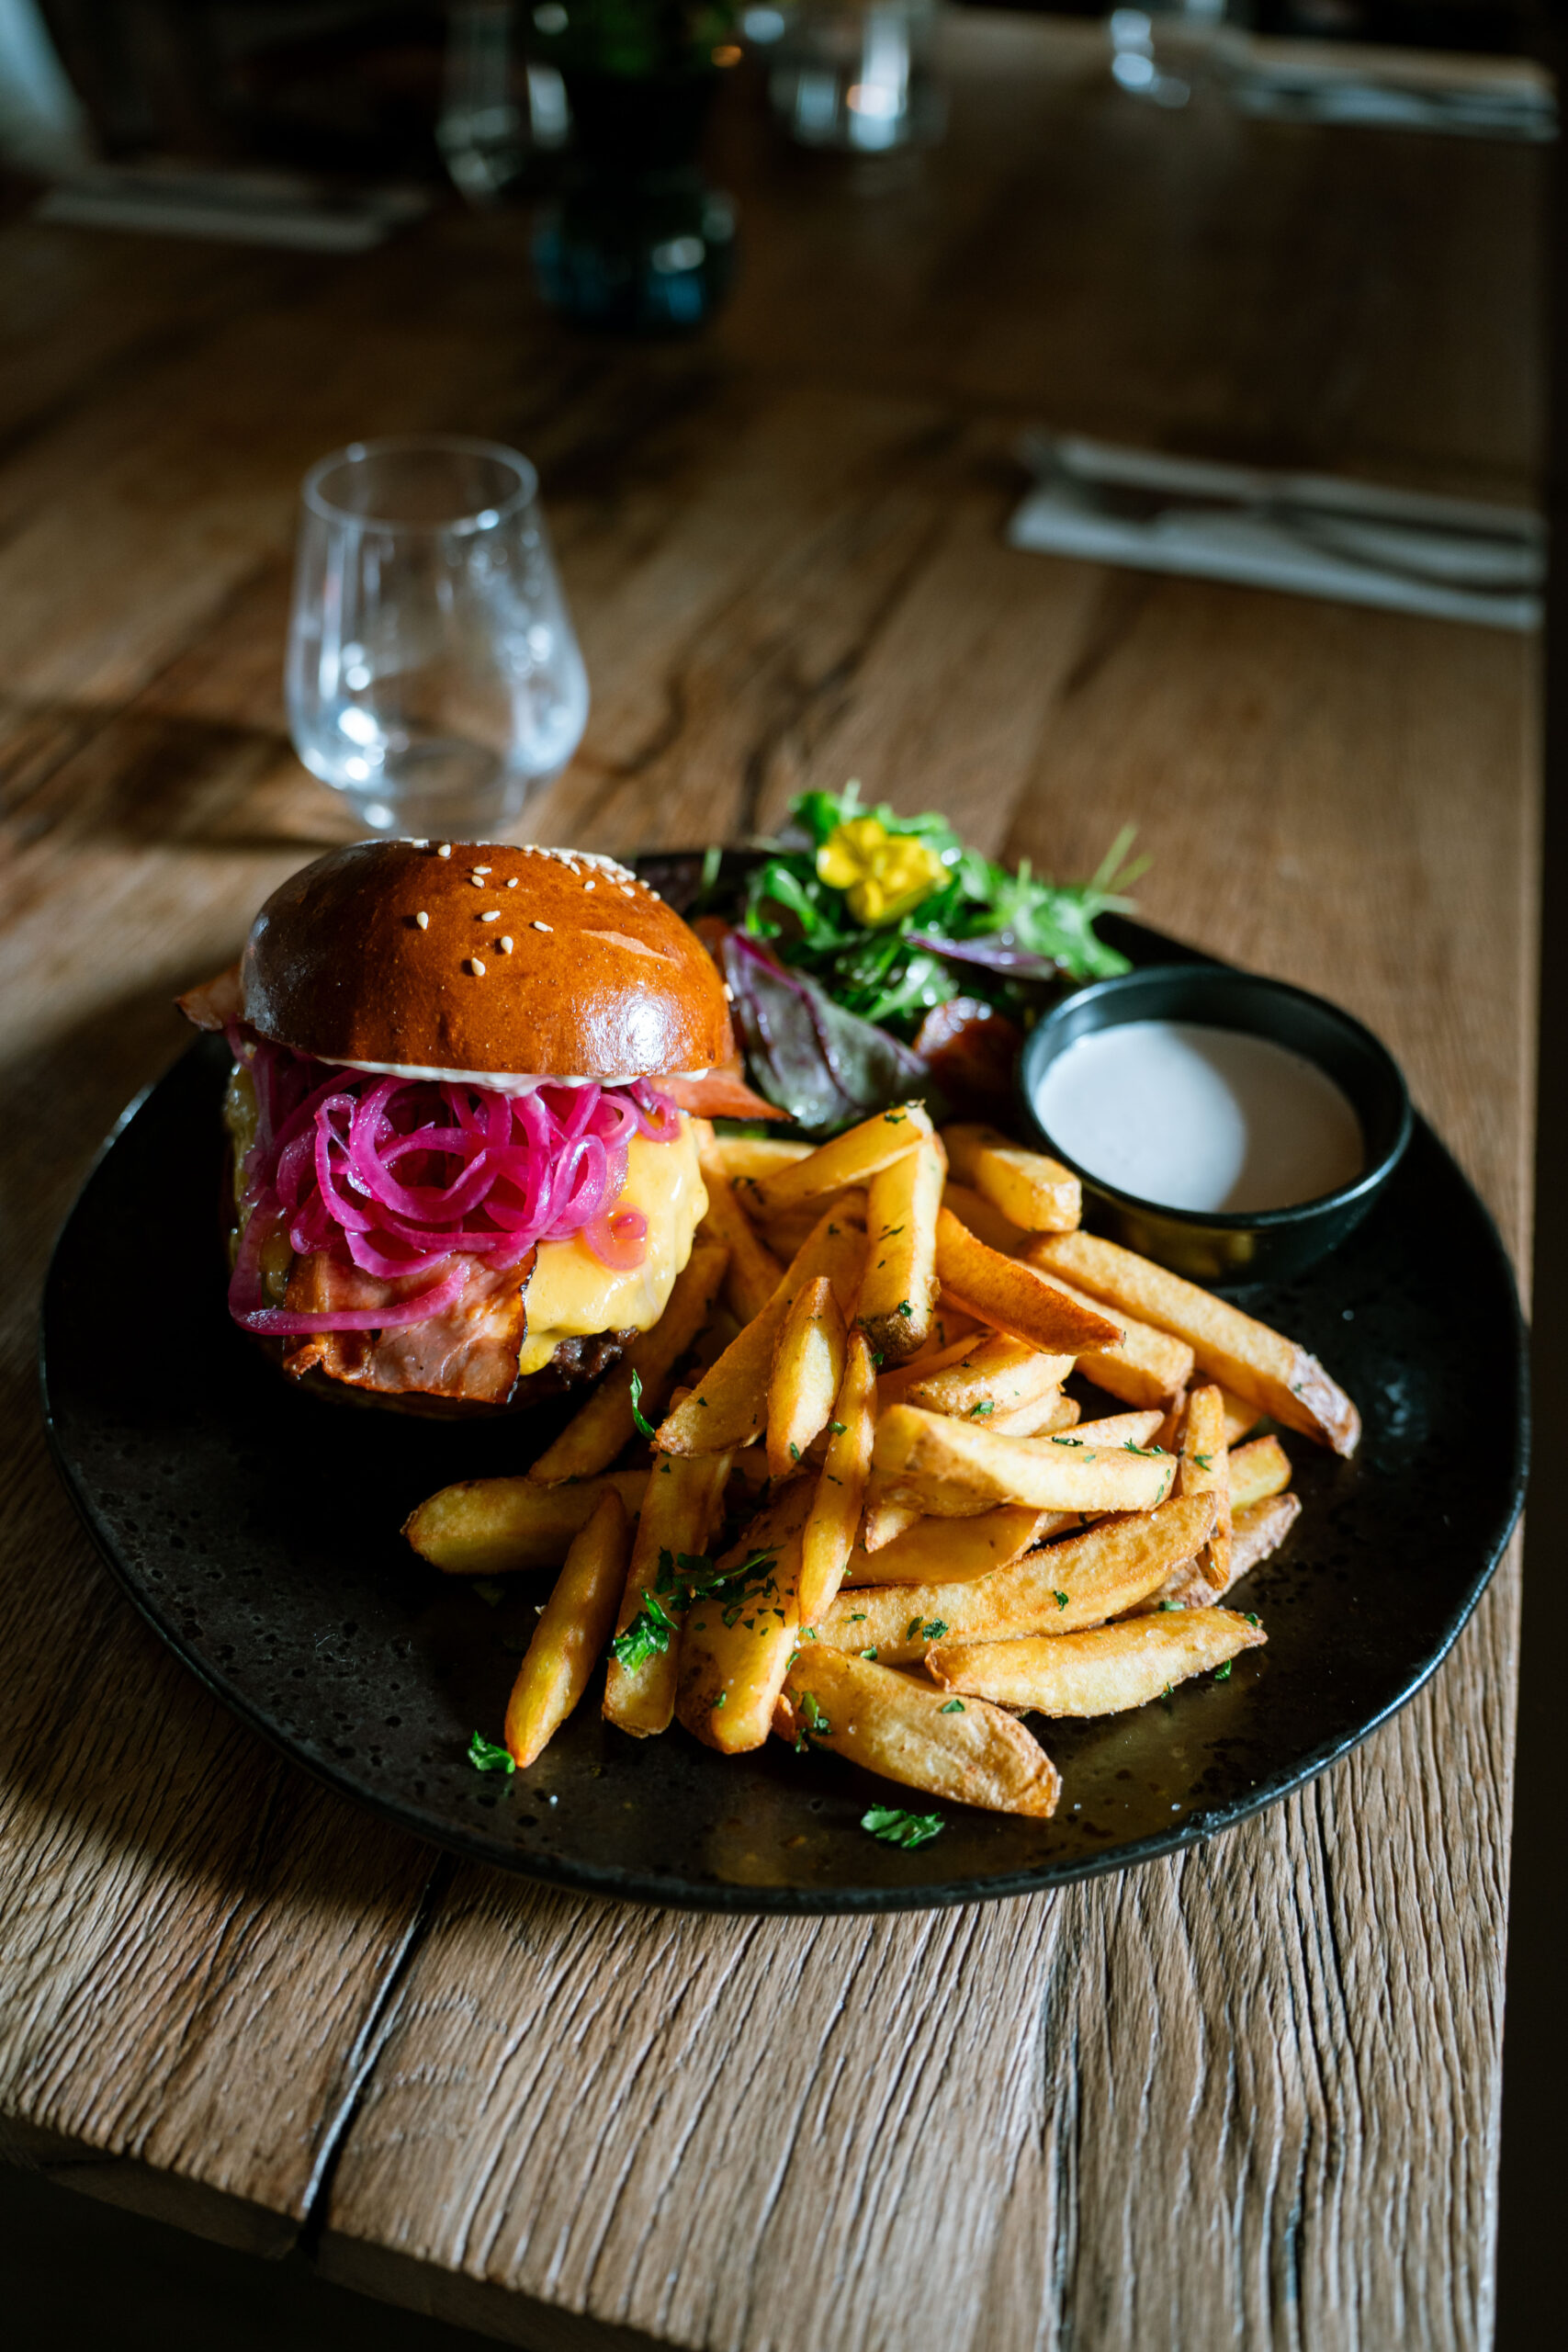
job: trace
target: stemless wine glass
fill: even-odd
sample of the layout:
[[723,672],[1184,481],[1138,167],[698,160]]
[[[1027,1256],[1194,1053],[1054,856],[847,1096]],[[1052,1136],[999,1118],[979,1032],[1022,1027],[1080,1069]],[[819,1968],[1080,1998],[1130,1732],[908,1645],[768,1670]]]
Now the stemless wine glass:
[[588,708],[588,683],[536,500],[536,476],[525,458],[505,447],[457,436],[413,436],[355,444],[319,461],[305,478],[287,666],[288,706],[294,744],[307,768],[348,798],[372,832],[486,836],[513,824],[530,794],[560,773],[582,737]]

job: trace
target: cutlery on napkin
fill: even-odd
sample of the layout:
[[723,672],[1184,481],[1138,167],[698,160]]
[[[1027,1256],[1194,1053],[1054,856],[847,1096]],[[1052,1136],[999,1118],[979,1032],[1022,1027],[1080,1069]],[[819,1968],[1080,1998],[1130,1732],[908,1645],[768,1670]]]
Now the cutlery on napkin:
[[1127,566],[1209,578],[1516,629],[1540,626],[1546,557],[1545,524],[1532,510],[1425,494],[1339,478],[1250,468],[1117,447],[1074,435],[1034,433],[1020,447],[1037,482],[1010,521],[1008,536],[1013,546]]

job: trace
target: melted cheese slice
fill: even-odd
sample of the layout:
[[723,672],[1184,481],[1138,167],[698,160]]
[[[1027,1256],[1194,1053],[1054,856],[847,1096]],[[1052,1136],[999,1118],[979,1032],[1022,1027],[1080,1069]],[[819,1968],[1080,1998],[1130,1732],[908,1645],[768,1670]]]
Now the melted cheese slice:
[[519,1359],[520,1375],[542,1369],[561,1340],[607,1331],[650,1329],[662,1316],[676,1277],[689,1259],[694,1228],[708,1208],[691,1121],[682,1114],[678,1139],[665,1144],[635,1136],[629,1147],[626,1182],[614,1209],[637,1209],[648,1218],[647,1251],[641,1266],[621,1273],[604,1266],[580,1238],[541,1244],[526,1294],[526,1335]]

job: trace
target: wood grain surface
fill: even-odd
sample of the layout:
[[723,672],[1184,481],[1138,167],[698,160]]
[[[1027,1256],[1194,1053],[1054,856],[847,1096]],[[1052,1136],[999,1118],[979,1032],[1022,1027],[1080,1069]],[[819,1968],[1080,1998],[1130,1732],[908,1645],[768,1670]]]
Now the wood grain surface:
[[[1539,434],[1538,154],[1523,149],[1157,115],[1110,91],[1097,36],[982,17],[953,28],[953,133],[928,160],[841,168],[772,148],[754,90],[727,92],[716,162],[742,201],[744,270],[733,310],[706,338],[646,351],[578,341],[543,322],[527,289],[524,220],[447,215],[352,264],[10,223],[0,231],[0,1211],[6,1244],[0,1321],[0,2152],[261,2251],[305,2231],[333,2275],[524,2344],[570,2347],[659,2341],[727,2352],[1045,2352],[1055,2346],[1482,2347],[1489,2340],[1517,1593],[1510,1566],[1423,1697],[1301,1796],[1201,1850],[1043,1898],[877,1922],[706,1920],[579,1901],[444,1861],[321,1791],[238,1728],[157,1645],[95,1562],[49,1467],[34,1400],[33,1333],[47,1242],[117,1111],[180,1049],[171,991],[227,958],[272,884],[350,825],[289,752],[278,688],[295,484],[309,459],[352,435],[423,424],[500,435],[537,461],[596,695],[587,741],[529,830],[620,852],[765,827],[802,786],[859,776],[907,809],[942,804],[980,845],[1076,873],[1130,820],[1157,861],[1141,894],[1151,921],[1338,998],[1380,1029],[1523,1256],[1536,910],[1534,657],[1518,638],[1023,556],[1002,544],[1021,426],[1049,424],[1513,497],[1529,496]],[[135,1374],[135,1317],[157,1297],[128,1237],[128,1300],[106,1302],[104,1340]]]

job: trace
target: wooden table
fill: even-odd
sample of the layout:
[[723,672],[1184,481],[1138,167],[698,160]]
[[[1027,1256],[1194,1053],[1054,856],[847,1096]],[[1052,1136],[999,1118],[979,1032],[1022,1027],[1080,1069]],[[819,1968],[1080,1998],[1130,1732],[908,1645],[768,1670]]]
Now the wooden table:
[[[1031,1900],[879,1920],[718,1920],[581,1902],[446,1860],[329,1795],[234,1724],[133,1617],[77,1527],[46,1458],[33,1390],[36,1305],[47,1244],[115,1113],[182,1047],[171,991],[229,957],[264,893],[344,824],[288,752],[278,688],[295,482],[309,458],[354,435],[431,425],[499,435],[536,457],[595,687],[588,741],[536,821],[537,836],[619,850],[746,832],[814,781],[944,808],[986,848],[1078,873],[1129,818],[1156,860],[1143,899],[1154,922],[1346,1001],[1402,1056],[1417,1096],[1523,1250],[1536,901],[1534,653],[1519,638],[1010,553],[999,529],[1021,484],[1009,445],[1031,421],[1509,496],[1529,495],[1539,442],[1536,152],[1157,115],[1111,92],[1096,39],[998,17],[954,29],[953,134],[929,162],[847,170],[777,154],[740,85],[721,127],[721,172],[742,195],[745,271],[731,313],[704,340],[644,351],[576,340],[542,321],[528,289],[524,221],[448,214],[376,256],[349,263],[28,226],[5,229],[0,482],[6,1252],[0,1689],[0,2124],[8,2152],[80,2187],[265,2253],[304,2238],[332,2276],[525,2344],[1020,2352],[1026,2346],[1477,2346],[1489,2334],[1517,1587],[1510,1565],[1421,1699],[1348,1760],[1247,1827],[1170,1861]],[[126,1290],[103,1313],[129,1379],[158,1279],[127,1235]]]

